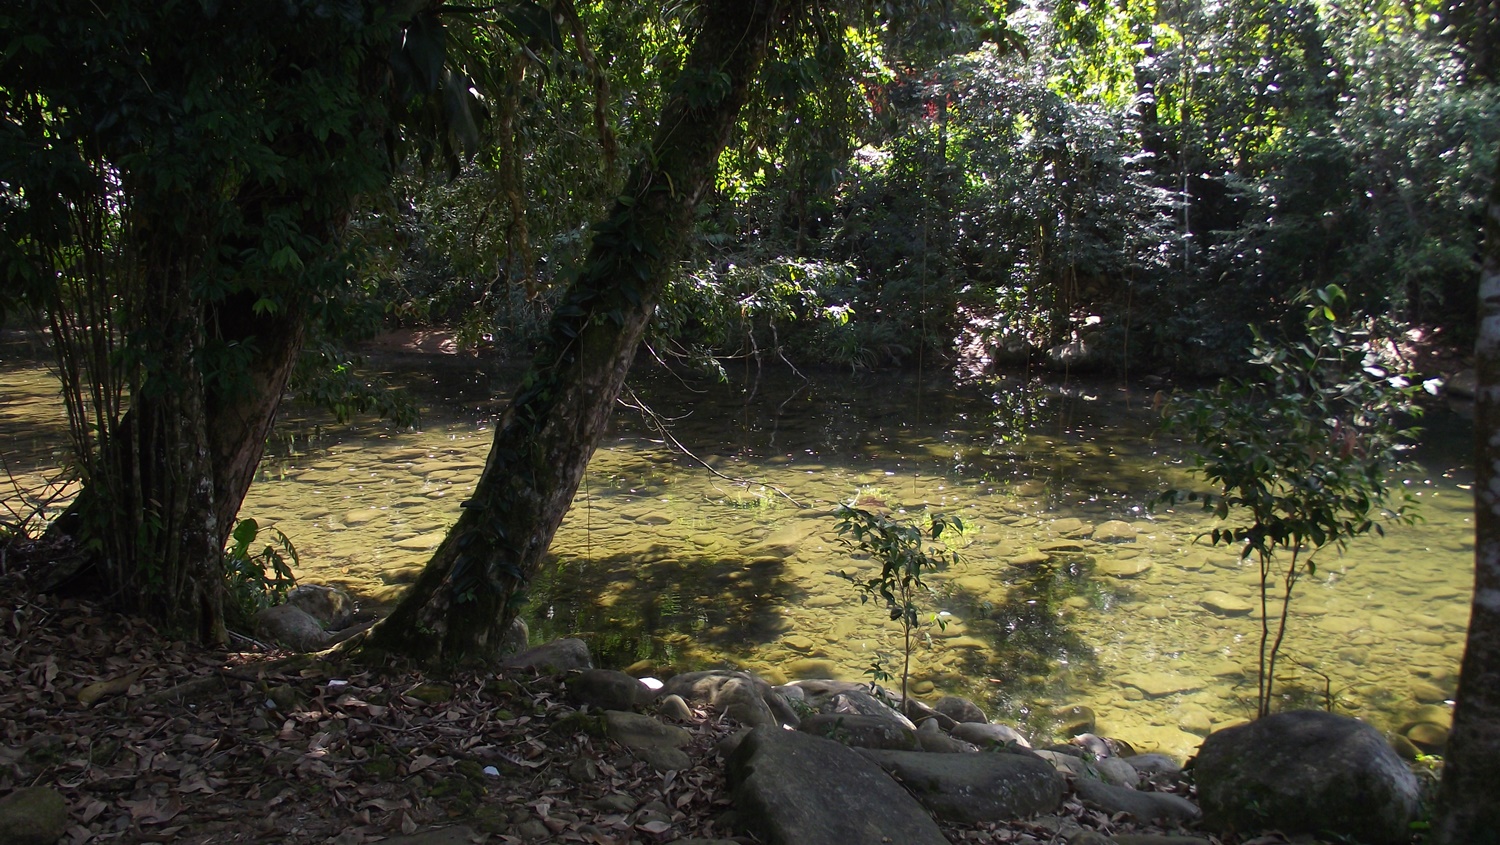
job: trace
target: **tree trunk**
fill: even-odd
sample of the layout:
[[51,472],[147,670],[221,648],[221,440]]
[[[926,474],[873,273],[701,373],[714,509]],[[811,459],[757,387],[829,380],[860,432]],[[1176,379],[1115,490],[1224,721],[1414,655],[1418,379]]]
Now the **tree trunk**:
[[[206,423],[205,434],[216,536],[210,558],[216,560],[223,549],[262,456],[277,410],[304,342],[305,322],[300,308],[293,306],[271,314],[255,315],[247,302],[231,300],[214,309],[210,322],[217,326],[219,341],[253,345],[254,355],[238,389],[210,397],[197,396]],[[69,508],[46,530],[49,540],[81,541],[86,535],[81,522],[85,513],[122,494],[96,478],[85,484]],[[139,447],[154,435],[138,431],[138,419],[153,412],[150,399],[135,403],[114,428],[113,439],[131,446],[113,459],[129,477],[138,471],[126,466],[134,455],[145,456],[145,464],[151,464],[155,450]],[[41,585],[45,589],[59,588],[86,576],[98,559],[85,555],[58,561]],[[140,472],[152,473],[152,468],[142,466]]]
[[1497,174],[1487,209],[1483,268],[1479,288],[1479,330],[1477,344],[1475,531],[1476,572],[1466,650],[1462,664],[1453,727],[1449,740],[1431,839],[1435,845],[1476,845],[1500,842],[1500,715],[1500,178]]
[[282,398],[303,346],[306,325],[302,307],[293,303],[273,313],[255,314],[250,302],[232,300],[215,309],[215,321],[222,341],[251,344],[254,353],[240,389],[215,395],[207,407],[210,453],[214,474],[214,508],[219,531],[219,550],[224,547],[262,456]]
[[99,563],[104,589],[118,594],[128,608],[162,622],[171,632],[215,643],[227,642],[223,612],[224,579],[217,569],[222,543],[213,510],[214,482],[205,409],[205,392],[197,361],[203,342],[203,316],[192,296],[188,262],[170,246],[145,262],[156,270],[142,303],[141,355],[156,361],[145,381],[133,391],[128,425],[117,425],[109,443],[84,458],[90,497],[80,496],[73,513],[97,547],[90,556]]
[[573,498],[587,464],[600,439],[652,311],[690,233],[698,201],[712,186],[720,157],[766,51],[770,33],[791,0],[712,0],[703,3],[691,54],[664,107],[650,153],[636,164],[621,198],[595,233],[585,265],[558,305],[548,333],[497,429],[486,466],[459,520],[392,614],[372,631],[363,648],[407,655],[425,661],[455,663],[491,658],[516,613],[525,586],[537,568]]

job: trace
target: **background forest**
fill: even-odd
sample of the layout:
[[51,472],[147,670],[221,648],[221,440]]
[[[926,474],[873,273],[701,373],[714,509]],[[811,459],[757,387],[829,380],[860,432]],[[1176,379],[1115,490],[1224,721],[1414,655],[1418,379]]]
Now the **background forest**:
[[[691,257],[659,308],[653,328],[657,348],[711,367],[726,355],[783,353],[792,361],[871,367],[936,359],[1021,364],[1045,357],[1120,371],[1222,372],[1244,357],[1250,322],[1298,321],[1295,292],[1336,282],[1361,310],[1465,344],[1471,342],[1482,208],[1500,127],[1494,86],[1466,67],[1463,11],[1430,4],[1279,2],[1039,2],[1022,4],[921,2],[855,10],[825,9],[798,46],[772,53],[738,139],[722,157],[718,189],[701,215]],[[498,94],[482,104],[492,117],[473,137],[478,154],[450,171],[407,169],[395,195],[362,215],[359,232],[384,248],[359,294],[404,324],[457,323],[466,342],[526,346],[589,240],[588,226],[649,130],[632,116],[653,113],[678,61],[682,22],[668,8],[583,5],[577,11],[594,42],[592,64],[571,51],[539,52],[448,24],[466,71],[504,76],[480,87]]]

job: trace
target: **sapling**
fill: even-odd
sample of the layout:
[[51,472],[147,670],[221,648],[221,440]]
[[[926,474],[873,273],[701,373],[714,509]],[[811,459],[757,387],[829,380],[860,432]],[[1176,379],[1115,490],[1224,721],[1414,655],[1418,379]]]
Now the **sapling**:
[[[1303,296],[1310,304],[1303,340],[1272,342],[1254,329],[1253,378],[1224,380],[1219,386],[1174,399],[1165,410],[1165,424],[1198,448],[1194,470],[1217,489],[1207,494],[1167,491],[1161,501],[1199,500],[1221,522],[1207,534],[1213,545],[1239,545],[1241,560],[1254,556],[1258,564],[1261,619],[1257,706],[1260,717],[1270,713],[1276,661],[1285,636],[1293,591],[1302,575],[1316,575],[1316,553],[1330,545],[1342,551],[1352,539],[1372,531],[1383,535],[1382,521],[1410,524],[1414,519],[1410,494],[1391,490],[1388,478],[1416,430],[1406,424],[1421,413],[1413,401],[1418,390],[1406,376],[1390,370],[1367,331],[1356,323],[1340,321],[1334,309],[1346,303],[1342,289],[1332,285]],[[1273,576],[1280,578],[1279,596],[1271,597]],[[1274,634],[1270,623],[1276,603]]]
[[[956,536],[963,532],[963,524],[958,517],[935,515],[930,517],[926,533],[916,524],[842,503],[835,512],[842,541],[847,547],[864,552],[881,563],[880,573],[867,578],[839,572],[859,589],[862,603],[875,599],[883,602],[891,620],[901,622],[903,637],[903,660],[901,672],[901,695],[904,709],[907,705],[911,655],[914,647],[914,634],[920,626],[917,603],[919,595],[930,591],[923,579],[923,573],[958,561],[957,553],[946,547],[925,545],[928,540],[937,545],[946,531]],[[884,673],[878,661],[873,668],[878,681]],[[946,625],[941,617],[936,617],[939,627]]]

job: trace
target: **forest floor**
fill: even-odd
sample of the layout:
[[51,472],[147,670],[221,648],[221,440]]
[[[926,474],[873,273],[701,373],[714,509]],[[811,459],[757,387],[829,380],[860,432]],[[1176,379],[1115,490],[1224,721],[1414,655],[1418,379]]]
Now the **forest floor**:
[[[268,651],[234,653],[202,649],[166,638],[150,626],[82,601],[32,595],[13,572],[0,580],[0,796],[22,786],[50,786],[67,798],[72,822],[63,843],[358,843],[391,841],[450,825],[441,842],[669,843],[687,836],[755,841],[738,833],[715,745],[739,726],[699,712],[688,754],[697,763],[689,770],[660,774],[590,729],[599,722],[565,702],[559,677],[478,673],[433,677],[395,666],[371,667]],[[953,843],[1063,843],[1088,830],[1114,834],[1138,828],[1085,808],[1071,798],[1052,816],[1004,824],[944,828]]]

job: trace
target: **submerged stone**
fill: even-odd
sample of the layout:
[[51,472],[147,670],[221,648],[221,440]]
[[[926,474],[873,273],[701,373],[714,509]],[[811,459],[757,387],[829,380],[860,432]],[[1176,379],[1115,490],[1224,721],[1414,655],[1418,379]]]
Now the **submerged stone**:
[[1249,601],[1222,591],[1206,591],[1198,602],[1205,608],[1215,613],[1226,616],[1244,616],[1250,614],[1254,609],[1254,605]]

